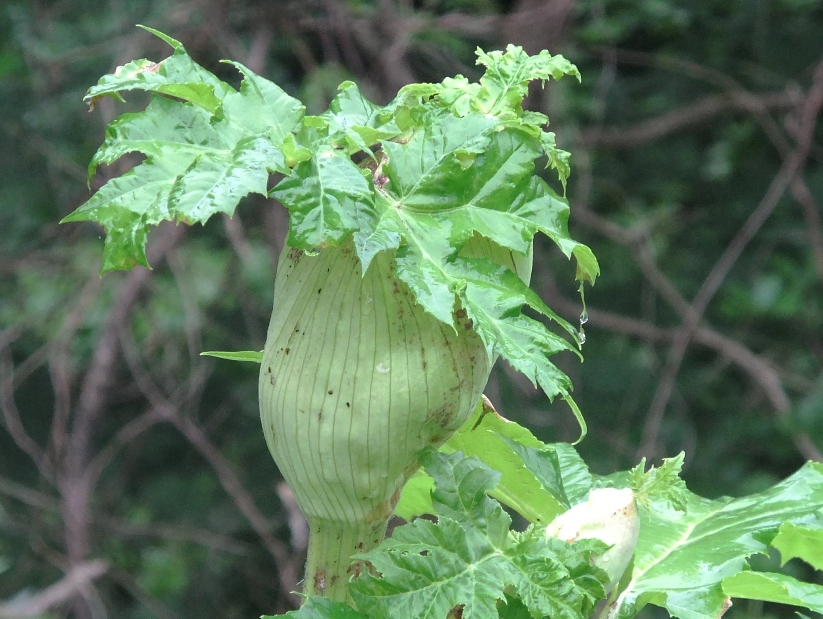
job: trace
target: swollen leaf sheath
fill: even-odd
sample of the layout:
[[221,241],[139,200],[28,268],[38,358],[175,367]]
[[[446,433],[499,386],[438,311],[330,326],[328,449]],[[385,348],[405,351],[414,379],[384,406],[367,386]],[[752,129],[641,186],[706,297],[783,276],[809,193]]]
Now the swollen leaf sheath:
[[491,364],[484,345],[464,314],[455,313],[455,329],[430,316],[417,305],[405,285],[396,277],[393,259],[389,253],[378,254],[364,277],[351,244],[338,249],[326,249],[314,258],[290,247],[283,252],[278,270],[273,313],[261,370],[260,394],[262,419],[267,442],[308,517],[352,521],[386,518],[392,511],[397,490],[417,467],[416,456],[427,444],[440,445],[463,423],[480,396]]
[[[260,389],[261,418],[268,446],[311,525],[313,537],[327,549],[330,537],[351,537],[349,548],[339,548],[340,562],[379,543],[403,485],[419,466],[418,456],[428,445],[440,446],[465,422],[482,393],[493,360],[464,310],[454,311],[452,327],[423,310],[397,275],[393,252],[379,252],[363,276],[352,242],[337,248],[323,249],[316,257],[287,246],[278,265],[273,312],[261,368]],[[470,249],[515,266],[509,252],[480,239]],[[324,579],[317,576],[336,571],[329,566],[312,567],[311,546],[307,582],[310,589],[323,594]],[[523,270],[531,271],[531,255],[516,261]],[[330,527],[337,531],[333,536],[322,533]]]

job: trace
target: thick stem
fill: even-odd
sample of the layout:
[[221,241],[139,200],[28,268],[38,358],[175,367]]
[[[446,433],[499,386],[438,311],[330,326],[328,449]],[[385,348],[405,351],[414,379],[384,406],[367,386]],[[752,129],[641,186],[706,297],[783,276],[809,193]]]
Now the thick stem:
[[337,601],[353,603],[349,593],[348,582],[351,576],[356,576],[361,570],[361,562],[352,562],[351,557],[356,554],[370,551],[384,539],[389,519],[355,523],[309,518],[310,535],[307,556],[304,591],[307,596],[323,596]]

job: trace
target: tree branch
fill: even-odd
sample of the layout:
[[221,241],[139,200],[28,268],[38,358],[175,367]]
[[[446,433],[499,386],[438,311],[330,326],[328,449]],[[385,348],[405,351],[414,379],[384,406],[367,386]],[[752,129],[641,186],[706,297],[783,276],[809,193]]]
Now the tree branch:
[[690,305],[667,356],[666,364],[651,403],[644,428],[639,455],[656,456],[658,437],[664,412],[669,403],[677,376],[690,340],[707,307],[747,245],[774,210],[783,194],[804,165],[810,148],[817,116],[823,103],[823,60],[815,71],[811,85],[802,108],[799,142],[795,150],[784,162],[761,201],[727,247],[705,279],[703,284]]
[[169,401],[145,370],[140,360],[136,349],[123,330],[122,335],[122,346],[127,363],[138,386],[159,416],[173,425],[205,459],[215,472],[223,488],[249,523],[277,565],[281,592],[296,606],[300,600],[292,594],[298,583],[297,567],[291,559],[288,549],[271,533],[272,527],[268,520],[258,509],[251,494],[246,488],[231,464],[210,440],[201,427],[188,417],[181,415],[176,405]]
[[0,604],[0,619],[19,619],[37,617],[57,606],[64,604],[94,580],[104,575],[109,569],[109,565],[102,561],[91,561],[76,565],[59,581],[36,594],[17,601]]
[[698,124],[705,123],[726,112],[740,112],[755,113],[761,110],[776,109],[788,109],[797,104],[797,95],[788,90],[783,92],[767,93],[745,97],[727,94],[710,96],[691,104],[650,119],[625,127],[614,127],[596,128],[584,130],[578,142],[581,147],[616,148],[631,148],[647,143]]

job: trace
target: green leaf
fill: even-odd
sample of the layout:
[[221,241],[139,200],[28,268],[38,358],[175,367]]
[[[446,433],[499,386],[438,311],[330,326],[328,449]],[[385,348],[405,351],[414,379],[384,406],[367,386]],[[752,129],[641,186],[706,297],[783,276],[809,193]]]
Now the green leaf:
[[85,97],[92,108],[104,96],[111,96],[122,100],[120,93],[125,90],[146,90],[175,97],[195,104],[212,113],[218,110],[222,98],[231,91],[231,87],[217,78],[192,60],[181,43],[152,29],[143,27],[170,44],[174,50],[173,55],[157,63],[146,59],[133,61],[117,68],[113,74],[105,75],[99,80],[97,85],[90,88]]
[[434,508],[431,499],[431,493],[434,488],[434,480],[422,469],[418,469],[403,487],[401,496],[395,508],[394,514],[409,522],[415,518],[427,514],[433,514]]
[[240,199],[251,193],[266,195],[268,173],[278,168],[277,163],[283,159],[280,153],[266,137],[250,136],[238,141],[230,152],[219,157],[198,156],[181,176],[176,178],[169,199],[170,210],[177,220],[188,224],[205,222],[213,215],[220,212],[232,215]]
[[222,112],[227,122],[242,134],[247,135],[265,134],[270,136],[275,144],[281,145],[286,137],[297,128],[303,117],[305,109],[302,103],[290,96],[274,83],[255,74],[241,63],[232,61],[222,61],[234,66],[244,75],[239,91],[228,91],[222,101]]
[[635,491],[638,503],[651,509],[651,500],[659,500],[669,503],[676,509],[683,511],[687,508],[690,494],[686,487],[685,482],[679,477],[685,457],[685,453],[681,452],[677,457],[664,459],[660,468],[652,466],[646,472],[646,459],[644,458],[629,474],[629,486]]
[[92,176],[100,164],[111,164],[128,152],[139,152],[147,156],[144,162],[119,178],[112,179],[88,201],[62,221],[93,221],[103,225],[106,235],[102,272],[147,264],[145,250],[148,229],[164,220],[174,220],[187,223],[203,222],[216,213],[232,214],[240,199],[250,193],[266,194],[269,175],[273,171],[288,172],[281,148],[284,140],[302,119],[303,106],[269,81],[257,76],[241,65],[233,63],[244,75],[240,90],[235,91],[191,60],[182,46],[169,39],[175,51],[173,56],[152,68],[141,61],[103,78],[98,86],[90,90],[90,98],[136,88],[172,95],[187,101],[174,100],[155,94],[144,112],[122,115],[108,126],[106,139],[88,167]]
[[149,227],[156,225],[162,221],[172,219],[169,198],[175,179],[186,170],[187,161],[171,158],[165,158],[158,161],[150,159],[120,177],[110,180],[88,201],[60,222],[94,221],[102,225],[106,232],[103,261],[101,272],[129,269],[137,265],[148,266],[145,250]]
[[767,552],[770,543],[784,523],[805,521],[823,507],[823,464],[809,463],[791,477],[761,493],[737,499],[706,500],[692,495],[685,513],[662,506],[643,516],[631,580],[614,603],[610,617],[631,618],[648,602],[665,608],[674,616],[684,619],[706,619],[719,616],[727,596],[723,589],[723,581],[746,570],[748,556]]
[[[239,63],[230,62],[244,77],[237,91],[191,60],[181,42],[148,28],[173,48],[172,56],[156,64],[142,59],[121,67],[89,90],[88,101],[136,89],[155,93],[144,112],[124,115],[109,125],[106,140],[90,163],[89,174],[131,152],[143,153],[145,161],[121,177],[111,181],[63,221],[96,221],[106,230],[103,271],[147,264],[145,250],[148,228],[166,220],[204,223],[215,213],[232,214],[243,195],[266,193],[270,172],[284,173],[284,178],[270,193],[290,210],[289,245],[311,253],[352,240],[364,273],[377,252],[393,251],[397,275],[431,316],[454,327],[454,311],[467,311],[492,356],[500,354],[552,397],[560,395],[568,402],[585,435],[585,423],[571,395],[571,382],[548,358],[579,343],[577,331],[546,306],[514,273],[467,250],[478,238],[509,256],[495,256],[511,269],[530,261],[534,236],[542,231],[568,256],[578,259],[578,278],[593,283],[599,270],[591,251],[568,236],[568,204],[534,174],[534,161],[545,153],[564,183],[568,173],[567,154],[557,149],[553,135],[544,131],[546,115],[521,110],[530,81],[577,74],[573,64],[544,52],[532,57],[513,45],[504,52],[477,53],[487,72],[477,85],[460,76],[435,84],[409,85],[387,107],[370,103],[353,83],[344,82],[325,115],[306,117],[301,103]],[[525,304],[559,324],[575,341],[567,341],[520,311]],[[357,164],[351,157],[360,150],[367,156]],[[531,268],[516,269],[525,279]]]
[[[585,464],[571,445],[560,443],[546,446],[540,449],[525,446],[504,437],[505,442],[520,458],[525,466],[541,484],[543,488],[547,489],[564,508],[568,509],[585,500],[591,487],[591,477]],[[556,514],[545,514],[541,522],[550,522]]]
[[572,75],[581,78],[578,69],[562,56],[552,56],[545,50],[531,57],[520,47],[509,44],[505,52],[495,51],[487,53],[477,49],[477,64],[487,66],[485,74],[480,80],[483,90],[477,95],[481,103],[481,110],[488,114],[497,115],[507,110],[518,109],[521,102],[528,92],[528,84],[535,80],[545,81],[551,77],[558,79],[565,75]]
[[747,571],[735,575],[723,581],[723,590],[725,594],[733,598],[751,599],[803,607],[818,613],[823,613],[823,586],[799,581],[788,575],[777,573],[764,573]]
[[[144,253],[148,229],[164,220],[175,220],[187,223],[204,222],[213,214],[223,211],[231,216],[240,198],[250,193],[265,194],[269,168],[278,160],[277,151],[266,137],[241,138],[230,151],[203,148],[197,149],[186,143],[177,149],[173,143],[154,143],[148,150],[157,153],[131,171],[108,182],[91,199],[65,218],[62,222],[93,221],[103,225],[106,237],[102,272],[117,269],[127,269],[137,265],[149,266]],[[121,125],[119,129],[128,129],[127,125]],[[201,151],[191,158],[196,149]]]
[[438,523],[422,519],[396,529],[391,537],[373,551],[357,557],[370,563],[375,573],[365,572],[352,582],[351,590],[359,608],[375,619],[408,617],[442,619],[455,607],[460,607],[465,619],[497,617],[497,607],[510,588],[535,616],[551,615],[583,619],[602,595],[602,575],[588,563],[592,554],[603,550],[603,544],[570,544],[545,538],[533,529],[521,534],[509,533],[510,519],[497,502],[486,496],[500,477],[475,458],[464,458],[461,453],[446,455],[429,448],[420,459],[437,484],[432,496]]
[[396,203],[398,208],[432,212],[453,208],[465,203],[463,195],[472,175],[464,174],[466,159],[479,154],[487,149],[491,140],[491,132],[498,125],[492,120],[477,113],[463,118],[447,117],[440,122],[420,127],[406,143],[383,141],[383,147],[388,157],[388,163],[383,167],[389,183],[383,189]]
[[[286,617],[294,619],[368,619],[368,616],[357,611],[349,605],[342,602],[334,601],[327,598],[313,596],[306,599],[299,609],[285,613],[276,617]],[[276,616],[262,616],[261,619],[275,619]]]
[[[457,260],[452,267],[461,277],[462,288],[460,292],[461,303],[474,323],[474,327],[483,339],[492,354],[500,354],[515,368],[541,387],[551,400],[558,394],[570,404],[581,429],[580,440],[586,435],[585,423],[570,394],[572,387],[570,379],[549,360],[551,356],[563,350],[574,350],[567,341],[552,333],[541,323],[520,313],[520,307],[531,300],[520,284],[515,283],[517,276],[501,267],[489,266],[489,261],[472,261],[470,268],[463,268],[466,261]],[[545,311],[542,301],[535,309]],[[497,268],[497,274],[492,273],[492,267]],[[474,276],[468,271],[473,266]]]
[[812,528],[791,523],[785,523],[780,528],[776,537],[772,542],[772,546],[780,552],[781,558],[783,564],[794,558],[799,558],[812,566],[817,570],[823,570],[823,528]]
[[371,153],[370,147],[381,141],[394,138],[402,132],[396,121],[394,112],[399,101],[397,100],[388,106],[378,106],[367,100],[354,82],[345,82],[340,85],[338,95],[330,102],[328,112],[322,116],[329,124],[329,134],[342,136],[349,146],[349,152],[363,151]]
[[227,360],[258,363],[262,363],[263,355],[263,351],[208,351],[206,352],[201,352],[200,355],[214,357]]
[[129,152],[139,152],[151,158],[183,160],[185,168],[198,156],[222,153],[231,148],[231,136],[224,137],[223,133],[212,122],[212,115],[201,107],[154,95],[144,112],[124,114],[110,123],[106,130],[106,139],[94,156],[89,166],[89,179],[93,176],[100,164],[111,164]]
[[[489,494],[515,510],[530,522],[546,525],[558,514],[564,512],[564,506],[551,489],[547,488],[524,461],[522,455],[513,445],[518,445],[522,448],[538,450],[547,447],[525,428],[500,416],[485,398],[477,406],[472,416],[461,428],[441,449],[448,452],[461,451],[467,455],[477,457],[488,466],[502,474],[499,483]],[[574,470],[568,473],[575,476],[578,472]]]
[[346,156],[328,147],[320,147],[309,160],[299,163],[290,176],[283,180],[269,194],[281,201],[290,211],[289,245],[308,251],[315,251],[326,246],[338,246],[356,230],[367,228],[376,220],[372,188],[360,169]]
[[592,285],[595,284],[597,276],[600,274],[599,265],[591,249],[584,245],[580,244],[576,244],[572,250],[572,252],[577,262],[576,280],[583,282],[587,282]]
[[[563,443],[545,444],[535,438],[529,430],[500,416],[485,396],[478,404],[469,420],[439,449],[445,453],[463,452],[467,456],[476,457],[493,470],[501,473],[500,482],[487,494],[519,513],[531,523],[545,525],[572,505],[585,499],[592,485],[592,478],[586,465],[571,445]],[[429,475],[419,470],[404,488],[395,513],[409,521],[414,516],[434,513],[431,497],[433,481]]]

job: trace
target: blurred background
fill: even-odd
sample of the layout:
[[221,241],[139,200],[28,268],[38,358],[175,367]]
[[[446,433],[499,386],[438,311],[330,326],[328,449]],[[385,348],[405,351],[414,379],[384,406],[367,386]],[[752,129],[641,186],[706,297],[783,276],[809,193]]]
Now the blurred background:
[[[85,168],[114,116],[146,103],[139,92],[120,105],[106,99],[90,115],[82,95],[100,76],[135,58],[163,59],[170,49],[134,24],[147,24],[181,40],[195,60],[236,86],[239,77],[219,59],[234,58],[282,86],[315,113],[324,110],[341,80],[354,79],[373,100],[386,103],[404,83],[439,80],[460,73],[477,80],[474,49],[501,49],[508,43],[563,54],[580,67],[583,83],[567,78],[529,95],[528,107],[548,113],[560,146],[572,152],[571,232],[595,250],[603,275],[586,294],[589,315],[583,365],[570,356],[559,361],[572,378],[591,432],[579,449],[597,474],[686,451],[685,478],[693,491],[712,497],[755,493],[823,452],[823,129],[817,123],[823,101],[823,3],[816,0],[217,0],[4,0],[0,13],[0,617],[154,618],[250,618],[293,608],[307,539],[304,524],[264,445],[258,423],[256,366],[199,357],[201,350],[262,350],[273,289],[273,268],[287,228],[282,207],[264,199],[245,199],[234,219],[215,218],[202,228],[162,227],[149,239],[153,269],[99,276],[103,231],[93,225],[56,223],[88,198]],[[486,392],[503,415],[529,426],[543,441],[574,440],[578,428],[565,404],[551,402],[502,363],[496,369]],[[537,244],[534,286],[558,312],[576,322],[581,310],[572,265],[543,239]],[[729,616],[769,617],[780,611],[754,604],[732,608]],[[125,169],[114,165],[91,179],[92,190]]]

